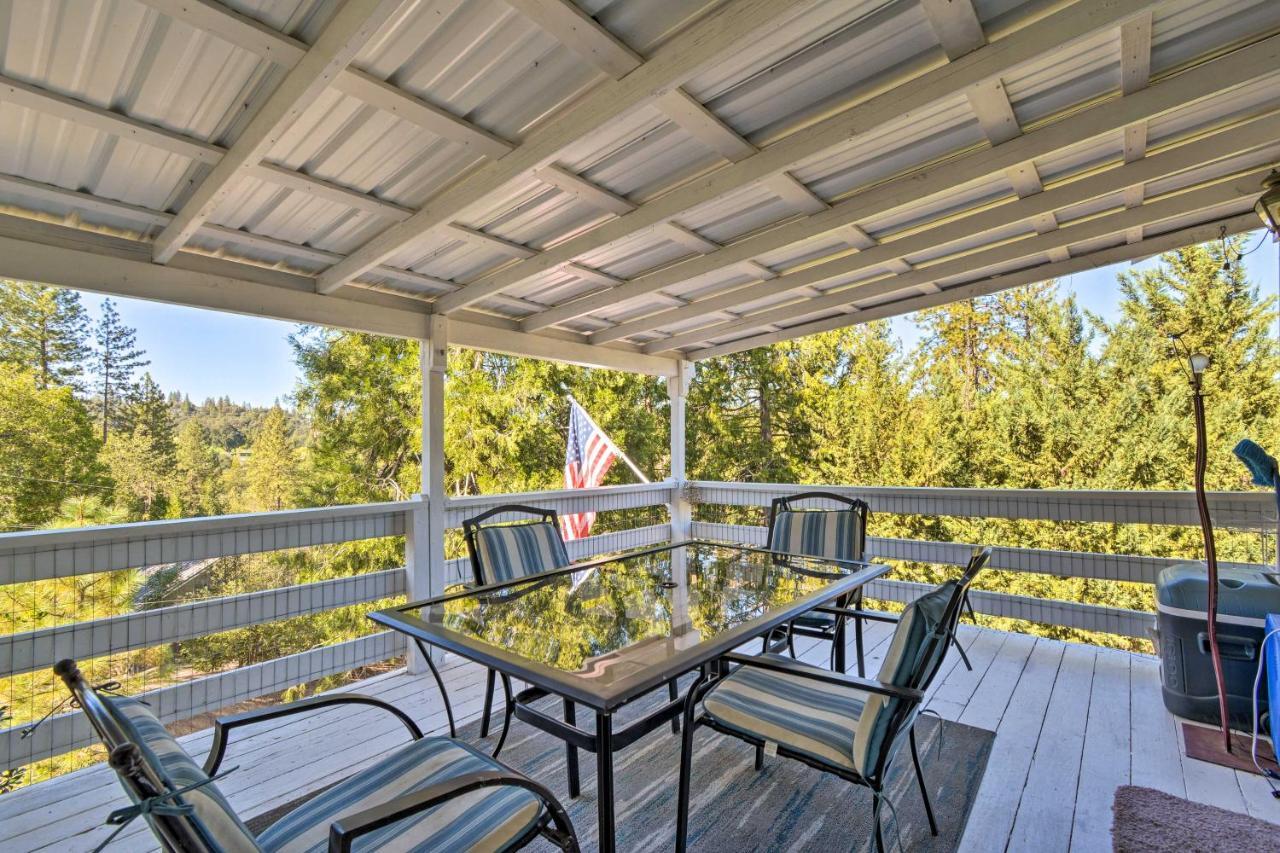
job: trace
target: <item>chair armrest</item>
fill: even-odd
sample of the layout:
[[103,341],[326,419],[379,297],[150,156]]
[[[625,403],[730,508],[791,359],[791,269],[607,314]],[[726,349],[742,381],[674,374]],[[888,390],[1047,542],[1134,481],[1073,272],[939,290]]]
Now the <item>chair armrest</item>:
[[899,614],[874,611],[869,611],[824,605],[813,609],[816,611],[849,618],[860,618],[875,621],[890,623],[897,623],[900,619]]
[[816,670],[798,662],[780,658],[767,658],[733,652],[722,656],[724,659],[740,665],[784,673],[839,686],[850,687],[878,694],[920,702],[924,700],[924,692],[914,689],[887,684],[876,680],[861,678],[824,670]]
[[277,718],[345,704],[361,704],[386,710],[398,718],[409,731],[414,740],[420,739],[424,736],[417,724],[405,713],[387,702],[360,694],[344,693],[309,697],[288,704],[251,710],[215,720],[213,742],[204,766],[204,772],[211,776],[215,775],[223,759],[228,742],[228,734],[231,730]]
[[556,841],[562,849],[576,852],[578,848],[577,840],[571,823],[563,808],[548,790],[524,776],[513,771],[480,771],[459,776],[441,783],[396,797],[382,804],[341,818],[330,825],[328,853],[350,853],[354,841],[359,837],[468,793],[488,787],[505,786],[519,787],[530,791],[542,801],[558,829]]

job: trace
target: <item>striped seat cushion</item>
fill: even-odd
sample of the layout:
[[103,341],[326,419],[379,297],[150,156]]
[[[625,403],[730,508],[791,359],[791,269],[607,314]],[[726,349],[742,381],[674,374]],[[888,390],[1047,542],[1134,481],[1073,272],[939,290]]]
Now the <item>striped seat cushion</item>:
[[[828,684],[790,674],[744,666],[739,668],[713,689],[704,700],[705,712],[719,723],[738,732],[784,746],[796,752],[846,769],[857,770],[853,760],[853,742],[858,721],[868,700],[868,694],[858,689]],[[766,656],[818,672],[826,671],[781,656]]]
[[475,537],[477,553],[485,583],[492,584],[538,574],[568,565],[569,560],[563,540],[556,526],[548,522],[526,523],[483,526],[477,529]]
[[843,560],[858,560],[862,558],[863,544],[862,519],[852,510],[782,510],[775,515],[770,531],[769,548],[776,551],[819,558]]
[[[391,799],[474,772],[504,770],[501,764],[466,745],[446,738],[429,737],[418,740],[388,758],[321,793],[267,828],[257,840],[268,853],[327,850],[330,825],[343,817],[386,803]],[[542,803],[527,789],[504,786],[479,789],[357,839],[352,848],[359,851],[506,851],[532,831],[542,817]]]
[[232,853],[261,850],[252,834],[239,819],[217,787],[164,727],[146,704],[134,698],[101,696],[102,700],[116,718],[131,742],[141,747],[143,757],[173,791],[201,782],[207,783],[183,794],[174,801],[190,805],[194,812],[191,818],[198,832],[203,835],[213,848]]
[[[949,581],[918,598],[904,609],[878,674],[878,681],[895,686],[926,689],[949,646],[948,642],[936,642],[927,648],[927,641],[939,627],[956,586],[955,581]],[[869,699],[856,729],[854,741],[854,760],[861,773],[863,768],[873,768],[887,738],[896,733],[890,731],[894,715],[903,700],[874,693]],[[926,652],[933,652],[927,660],[922,655]]]

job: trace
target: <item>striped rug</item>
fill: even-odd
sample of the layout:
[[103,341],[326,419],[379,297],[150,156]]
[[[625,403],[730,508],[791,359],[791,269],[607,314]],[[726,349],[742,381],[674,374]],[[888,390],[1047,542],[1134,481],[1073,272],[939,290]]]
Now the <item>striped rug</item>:
[[[874,850],[869,791],[785,758],[767,758],[763,771],[753,770],[754,751],[748,744],[702,727],[696,733],[689,849],[708,851],[815,851]],[[895,810],[885,809],[884,827],[886,850],[951,851],[957,849],[994,740],[993,732],[925,716],[918,723],[922,760],[939,824],[939,837],[931,836],[906,749],[899,755],[887,788]],[[680,739],[664,726],[615,756],[615,784],[619,851],[667,851],[673,849]],[[594,754],[579,752],[583,795],[577,800],[568,800],[563,743],[515,719],[501,759],[549,787],[568,808],[584,850],[597,850]],[[477,722],[461,728],[460,737],[491,751],[497,732],[480,741]],[[530,850],[550,850],[555,848],[539,839]],[[558,713],[558,702],[547,702],[546,712]],[[635,717],[624,708],[622,724]],[[589,714],[579,709],[579,726],[583,721]]]

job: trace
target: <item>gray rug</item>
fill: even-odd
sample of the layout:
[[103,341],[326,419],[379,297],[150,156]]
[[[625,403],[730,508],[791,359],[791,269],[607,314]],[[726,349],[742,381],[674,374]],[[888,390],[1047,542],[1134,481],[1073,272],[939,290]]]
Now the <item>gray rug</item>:
[[1280,842],[1280,826],[1256,818],[1188,800],[1146,787],[1123,786],[1117,789],[1113,806],[1113,846],[1116,853],[1206,853],[1275,850]]
[[[786,758],[767,758],[763,772],[753,770],[754,749],[747,744],[702,727],[697,731],[689,841],[691,850],[742,851],[873,850],[870,791]],[[994,733],[925,715],[918,724],[922,762],[939,824],[939,837],[931,836],[907,751],[900,754],[887,788],[897,814],[886,808],[884,827],[886,848],[912,851],[955,851],[987,763]],[[680,739],[664,726],[614,757],[618,849],[624,851],[665,851],[673,849]],[[549,787],[568,808],[584,850],[597,850],[594,754],[579,752],[582,794],[578,801],[568,799],[563,743],[515,719],[500,759]],[[498,733],[480,742],[477,722],[461,728],[459,736],[490,751]],[[554,849],[540,839],[531,849]],[[547,704],[547,713],[558,713],[558,702]],[[634,717],[624,709],[622,723]]]

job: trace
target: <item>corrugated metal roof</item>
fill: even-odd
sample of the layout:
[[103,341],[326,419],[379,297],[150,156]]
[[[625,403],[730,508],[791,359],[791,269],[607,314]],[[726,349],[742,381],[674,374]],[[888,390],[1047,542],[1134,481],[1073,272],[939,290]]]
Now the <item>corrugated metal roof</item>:
[[[288,70],[224,34],[207,32],[133,0],[0,0],[0,74],[108,113],[75,113],[0,96],[0,203],[6,211],[66,219],[77,226],[153,238],[208,173],[221,148],[232,145]],[[312,100],[269,149],[264,160],[287,174],[251,171],[236,179],[187,249],[316,275],[485,165],[482,154],[409,118],[331,88]],[[925,168],[942,175],[953,158],[991,147],[964,87],[784,166],[818,201],[784,197],[770,183],[751,183],[682,208],[668,218],[695,234],[681,239],[658,227],[644,226],[574,256],[586,271],[558,267],[532,273],[471,307],[513,321],[607,289],[606,276],[625,281],[802,219],[819,205],[841,204]],[[779,20],[678,83],[720,122],[767,153],[814,126],[947,62],[931,23],[917,0],[810,0],[785,6]],[[410,3],[354,57],[353,68],[516,146],[554,123],[607,75],[503,0],[421,0]],[[451,221],[515,244],[514,251],[438,228],[405,243],[361,280],[420,300],[463,287],[545,251],[612,221],[615,216],[526,172],[469,202]],[[634,205],[661,203],[668,192],[711,180],[725,165],[719,153],[652,103],[641,103],[555,151],[554,163]],[[626,336],[636,345],[726,319],[724,312],[663,322],[663,312],[851,252],[849,238],[819,227],[750,256],[773,273],[716,264],[656,291],[605,301],[556,325],[585,334],[656,314],[654,327]],[[1027,129],[1057,122],[1120,95],[1121,31],[1115,26],[1038,55],[998,75],[1018,124]],[[1152,9],[1150,72],[1156,82],[1280,31],[1280,4],[1270,0],[1167,0]],[[1026,184],[999,167],[980,177],[938,190],[929,183],[856,221],[871,240],[890,241],[969,211],[1014,199]],[[577,5],[644,60],[723,4],[721,0],[582,0]],[[1274,73],[1144,121],[1149,152],[1280,108],[1280,69]],[[305,45],[315,42],[338,8],[336,0],[228,0],[226,7]],[[1050,187],[1124,160],[1124,132],[1114,129],[1030,159],[1041,184]],[[973,5],[990,38],[1005,38],[1069,4],[1053,0],[976,0]],[[1269,163],[1278,155],[1273,147],[1148,182],[1148,197]],[[915,265],[1037,233],[1025,218],[905,255]],[[1056,213],[1060,225],[1126,205],[1122,187],[1115,194],[1068,205]],[[119,116],[179,135],[174,144],[141,142],[119,126]],[[815,282],[814,293],[886,274],[879,265]],[[799,290],[733,304],[734,316],[793,302]],[[1150,234],[1240,208],[1226,204],[1149,226]],[[1084,240],[1072,253],[1116,245],[1122,236]],[[1026,258],[971,273],[1026,269]]]

